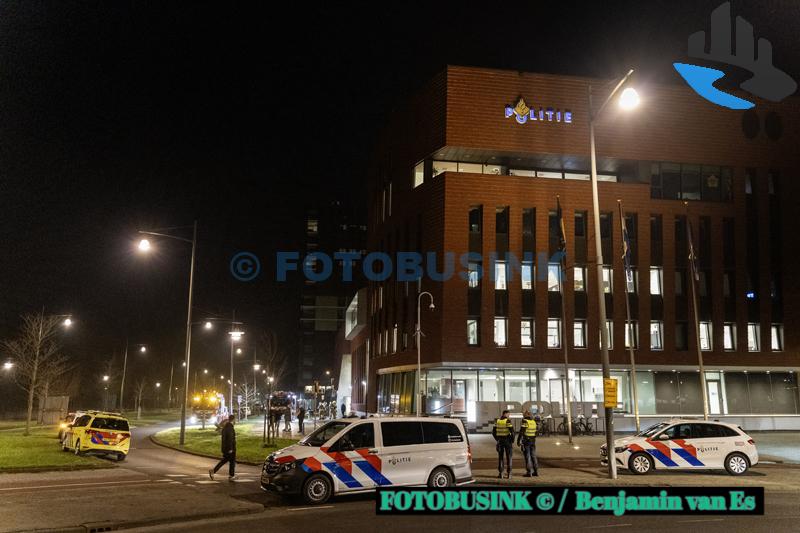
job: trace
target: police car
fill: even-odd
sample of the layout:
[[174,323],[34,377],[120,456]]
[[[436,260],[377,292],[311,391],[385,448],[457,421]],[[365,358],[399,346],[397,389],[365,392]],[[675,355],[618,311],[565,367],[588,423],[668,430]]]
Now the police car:
[[[627,468],[634,474],[646,474],[656,469],[725,469],[732,475],[742,475],[752,466],[758,464],[758,453],[754,440],[738,426],[720,422],[676,419],[659,423],[636,435],[615,440],[615,458],[618,466]],[[601,463],[606,465],[608,456],[605,443],[601,447]]]
[[310,434],[296,444],[273,453],[266,460],[262,468],[261,485],[263,489],[284,494],[300,494],[310,504],[322,504],[335,494],[371,491],[383,486],[427,485],[433,487],[448,487],[472,482],[471,453],[466,433],[459,419],[410,417],[406,418],[347,418],[331,421]]

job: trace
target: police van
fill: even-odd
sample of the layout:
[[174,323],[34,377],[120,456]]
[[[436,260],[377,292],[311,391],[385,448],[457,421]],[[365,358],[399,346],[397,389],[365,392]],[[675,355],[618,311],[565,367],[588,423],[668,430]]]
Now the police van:
[[264,463],[261,476],[262,489],[285,494],[300,494],[308,504],[322,504],[335,494],[371,491],[383,486],[427,485],[433,487],[448,487],[472,482],[471,453],[467,436],[462,423],[456,418],[345,418],[328,422],[295,444],[271,454]]
[[[730,475],[742,475],[760,460],[754,440],[737,425],[714,421],[674,419],[656,424],[636,435],[615,440],[614,456],[618,466],[628,468],[632,473],[641,475],[663,469],[697,470],[726,469]],[[608,454],[604,443],[600,449],[602,465],[607,465]]]

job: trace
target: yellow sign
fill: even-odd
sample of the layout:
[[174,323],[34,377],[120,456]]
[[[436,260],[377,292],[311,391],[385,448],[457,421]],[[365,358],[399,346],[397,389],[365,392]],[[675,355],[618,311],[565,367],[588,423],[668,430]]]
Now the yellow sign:
[[617,397],[618,399],[617,386],[618,380],[613,378],[604,378],[604,407],[609,408],[615,408],[617,405]]

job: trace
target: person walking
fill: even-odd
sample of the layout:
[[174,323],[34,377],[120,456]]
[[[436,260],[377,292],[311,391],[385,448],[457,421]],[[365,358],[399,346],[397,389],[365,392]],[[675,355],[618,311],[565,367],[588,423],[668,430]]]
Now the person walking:
[[288,406],[285,410],[284,415],[284,432],[291,432],[291,410]]
[[521,428],[517,439],[517,443],[521,448],[525,465],[526,471],[525,477],[538,476],[538,461],[536,455],[536,441],[537,425],[530,411],[526,410],[521,421]]
[[234,414],[229,415],[227,423],[223,426],[221,436],[221,446],[222,458],[215,467],[208,470],[209,476],[213,481],[216,473],[225,463],[229,463],[229,481],[235,480],[236,454],[236,435],[234,427]]
[[513,423],[508,419],[509,410],[503,410],[500,418],[496,420],[492,432],[493,437],[496,441],[496,448],[498,455],[498,478],[502,478],[504,466],[504,457],[505,459],[506,476],[509,480],[512,476],[512,460],[514,437],[514,432]]
[[346,415],[346,404],[343,402],[342,402],[340,407],[342,416],[344,418]]
[[304,407],[302,405],[299,409],[297,416],[298,422],[299,432],[304,435],[304,420],[306,412]]

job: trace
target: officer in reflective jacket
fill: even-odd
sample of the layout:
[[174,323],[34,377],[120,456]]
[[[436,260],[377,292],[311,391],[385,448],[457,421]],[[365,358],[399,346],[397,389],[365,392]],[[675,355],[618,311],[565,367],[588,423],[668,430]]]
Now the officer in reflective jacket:
[[496,419],[493,429],[492,434],[497,443],[496,448],[498,455],[498,478],[502,477],[504,466],[504,456],[505,458],[505,465],[507,476],[510,480],[512,473],[512,458],[514,438],[514,430],[512,422],[508,419],[509,411],[505,410],[501,413],[501,418]]
[[517,444],[521,447],[526,469],[525,477],[538,476],[538,461],[536,455],[536,439],[537,425],[530,412],[526,411],[522,420],[519,434],[517,440]]

